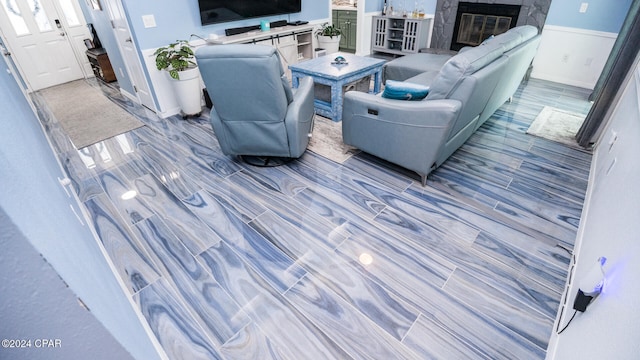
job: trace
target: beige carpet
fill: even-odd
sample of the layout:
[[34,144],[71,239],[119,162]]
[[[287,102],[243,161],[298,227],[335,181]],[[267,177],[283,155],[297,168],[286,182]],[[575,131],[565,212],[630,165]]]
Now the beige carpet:
[[317,154],[336,162],[342,163],[355,154],[359,152],[359,150],[353,147],[344,144],[342,138],[342,122],[334,122],[331,120],[317,115],[315,116],[313,133],[308,146],[308,150],[312,151]]
[[572,146],[578,146],[575,137],[585,119],[584,115],[568,112],[551,107],[545,106],[530,126],[526,133]]
[[77,149],[82,148],[137,128],[145,125],[116,104],[109,100],[100,90],[93,87],[84,80],[78,80],[64,84],[41,90],[40,92],[56,119],[64,129]]

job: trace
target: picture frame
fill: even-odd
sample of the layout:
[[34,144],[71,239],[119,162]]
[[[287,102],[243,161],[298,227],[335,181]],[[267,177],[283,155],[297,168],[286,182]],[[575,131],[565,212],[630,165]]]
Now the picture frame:
[[102,6],[101,5],[100,0],[87,0],[89,1],[89,5],[95,10],[102,10]]

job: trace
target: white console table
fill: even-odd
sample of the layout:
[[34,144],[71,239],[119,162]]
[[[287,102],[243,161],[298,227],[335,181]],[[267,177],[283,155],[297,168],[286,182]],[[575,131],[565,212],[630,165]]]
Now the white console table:
[[277,47],[283,59],[285,69],[289,65],[294,65],[300,61],[313,58],[314,51],[313,36],[314,25],[310,24],[295,26],[290,25],[271,29],[267,31],[262,31],[258,30],[240,34],[206,39],[209,44],[227,44],[242,43],[247,44],[251,43],[271,45]]

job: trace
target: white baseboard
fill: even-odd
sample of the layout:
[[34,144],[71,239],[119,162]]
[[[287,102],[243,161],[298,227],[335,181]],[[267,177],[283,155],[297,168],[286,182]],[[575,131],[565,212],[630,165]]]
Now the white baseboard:
[[165,111],[155,113],[161,118],[164,119],[174,115],[177,115],[181,113],[181,111],[179,107],[174,107],[176,108],[172,108]]
[[604,66],[618,34],[604,32],[548,25],[543,28],[541,42],[536,56],[533,63],[532,77],[589,89],[593,89]]
[[121,87],[120,88],[120,93],[125,97],[138,104],[140,103],[139,99],[134,95],[125,90]]
[[531,73],[531,77],[536,79],[545,80],[552,82],[578,87],[586,89],[594,89],[595,84],[591,82],[582,81],[572,78],[567,77],[559,76],[555,74],[551,74],[539,72],[535,72],[535,70]]

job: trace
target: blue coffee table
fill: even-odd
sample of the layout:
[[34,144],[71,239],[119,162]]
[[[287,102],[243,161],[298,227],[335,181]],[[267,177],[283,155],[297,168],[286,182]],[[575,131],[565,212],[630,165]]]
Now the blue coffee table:
[[[317,113],[338,122],[342,120],[343,100],[343,86],[354,82],[370,75],[374,75],[374,87],[373,92],[377,93],[380,91],[382,67],[385,62],[384,60],[366,57],[362,57],[347,53],[336,53],[309,60],[293,65],[289,66],[292,76],[292,87],[297,88],[299,84],[299,79],[308,76],[312,77],[315,84],[323,84],[331,87],[331,101],[329,102],[316,98],[313,103]],[[332,63],[337,56],[343,56],[346,60],[347,64],[337,65]]]

